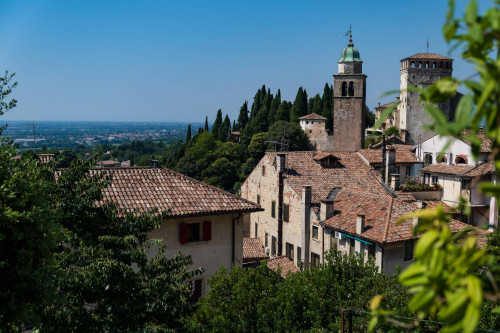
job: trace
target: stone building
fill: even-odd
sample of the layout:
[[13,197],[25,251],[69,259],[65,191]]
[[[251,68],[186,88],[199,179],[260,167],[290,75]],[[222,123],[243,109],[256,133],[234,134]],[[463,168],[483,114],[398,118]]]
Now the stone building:
[[362,73],[362,63],[358,49],[354,47],[351,34],[347,48],[344,48],[338,61],[338,74],[334,74],[334,90],[333,94],[334,106],[334,125],[333,129],[334,141],[334,149],[338,151],[355,151],[364,147],[365,127],[365,122],[363,110],[365,106],[366,96],[366,75]]
[[[111,183],[103,191],[104,201],[114,202],[119,209],[128,212],[140,213],[156,209],[164,214],[164,223],[149,233],[149,237],[162,240],[167,247],[165,253],[168,257],[180,252],[191,256],[193,261],[192,268],[203,267],[205,272],[193,281],[194,294],[195,298],[207,293],[208,289],[207,279],[224,265],[229,271],[233,265],[243,265],[243,217],[249,213],[261,210],[260,206],[239,197],[176,172],[162,167],[117,167],[115,168],[94,168],[89,171],[93,174],[105,172],[111,176]],[[150,259],[157,253],[158,247],[152,247],[147,254]]]
[[[432,123],[432,119],[428,116],[419,100],[420,93],[408,90],[409,87],[426,88],[443,77],[452,77],[453,65],[453,59],[436,53],[419,53],[401,60],[400,97],[400,103],[394,115],[394,119],[396,126],[400,129],[402,139],[408,144],[414,144],[425,141],[436,134],[433,132],[424,130],[424,126]],[[453,120],[456,106],[461,94],[457,93],[454,98],[438,105],[439,109],[446,115],[449,120]]]
[[299,118],[299,123],[302,129],[307,135],[312,146],[316,150],[333,150],[333,136],[327,134],[326,125],[327,118],[322,116],[312,113],[305,116]]

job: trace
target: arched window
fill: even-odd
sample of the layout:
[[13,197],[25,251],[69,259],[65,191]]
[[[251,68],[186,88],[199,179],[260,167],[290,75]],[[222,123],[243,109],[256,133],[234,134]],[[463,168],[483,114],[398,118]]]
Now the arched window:
[[432,164],[432,154],[428,153],[426,155],[425,153],[424,160],[424,165],[426,166]]
[[417,67],[422,68],[422,62],[420,60],[419,65],[419,66]]
[[455,159],[455,164],[467,164],[468,162],[467,157],[464,155],[457,155]]
[[415,63],[413,60],[411,63],[411,68],[415,68]]
[[429,66],[429,62],[426,62],[425,64],[425,68],[431,68]]
[[342,96],[347,96],[347,82],[342,82]]
[[441,153],[437,155],[436,160],[439,163],[446,163],[447,161],[447,159],[446,154]]
[[349,82],[349,87],[348,92],[349,96],[354,96],[354,82],[350,81],[352,82]]

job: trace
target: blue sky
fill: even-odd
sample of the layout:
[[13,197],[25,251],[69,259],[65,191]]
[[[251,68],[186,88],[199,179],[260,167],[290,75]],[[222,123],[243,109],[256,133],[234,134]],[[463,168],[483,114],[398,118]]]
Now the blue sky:
[[[397,1],[229,1],[134,1],[0,0],[0,20],[3,28],[0,37],[0,71],[15,72],[19,85],[14,95],[20,101],[16,109],[3,116],[1,120],[74,120],[169,121],[202,122],[207,114],[212,122],[219,107],[234,120],[244,100],[251,102],[256,90],[264,84],[274,93],[281,88],[282,98],[293,101],[299,85],[305,87],[310,97],[322,92],[325,82],[333,83],[332,74],[337,72],[337,61],[347,42],[345,35],[350,23],[353,27],[353,41],[360,52],[367,80],[367,104],[371,110],[379,102],[390,102],[392,97],[379,98],[384,92],[399,88],[399,68],[401,59],[419,52],[426,52],[426,40],[429,39],[429,51],[447,55],[450,48],[444,41],[441,31],[447,7],[445,0]],[[459,53],[455,50],[454,76],[465,78],[475,71],[472,66],[458,59]],[[466,2],[458,0],[458,10],[462,12]],[[480,1],[480,7],[490,4]]]

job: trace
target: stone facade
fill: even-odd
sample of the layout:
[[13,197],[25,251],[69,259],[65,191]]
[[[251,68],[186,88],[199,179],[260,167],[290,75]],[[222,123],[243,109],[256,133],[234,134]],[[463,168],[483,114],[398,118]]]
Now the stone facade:
[[[419,100],[420,96],[419,92],[408,91],[408,87],[422,88],[426,88],[437,81],[442,78],[452,76],[453,67],[452,69],[453,59],[434,53],[420,53],[401,60],[400,101],[395,117],[397,120],[396,126],[401,130],[402,137],[407,144],[414,144],[425,141],[436,134],[433,132],[424,130],[424,126],[432,123],[432,120],[425,111],[422,104]],[[444,112],[448,119],[453,120],[456,105],[461,95],[457,94],[454,98],[438,105],[439,109]]]
[[316,150],[333,150],[333,136],[328,134],[326,128],[326,124],[327,118],[318,115],[314,113],[299,118],[299,123],[302,129],[307,135],[312,146]]

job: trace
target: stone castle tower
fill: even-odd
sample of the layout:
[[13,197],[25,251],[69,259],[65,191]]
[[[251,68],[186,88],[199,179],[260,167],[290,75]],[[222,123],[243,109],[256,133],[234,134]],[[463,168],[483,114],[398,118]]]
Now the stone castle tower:
[[[408,144],[414,144],[425,141],[436,134],[433,132],[424,130],[424,125],[432,123],[432,119],[428,116],[419,100],[420,93],[407,91],[408,86],[426,88],[441,78],[451,76],[453,71],[452,67],[453,59],[434,53],[419,53],[401,60],[400,101],[397,112],[395,114],[395,125],[401,130],[401,139]],[[437,106],[445,113],[451,121],[454,117],[455,106],[461,94],[457,94],[454,98]]]
[[363,110],[366,98],[366,80],[367,76],[362,73],[362,63],[359,52],[354,46],[352,39],[352,34],[346,48],[344,48],[338,61],[338,74],[334,75],[334,90],[333,94],[334,106],[333,104],[334,120],[333,132],[334,138],[334,149],[338,151],[355,151],[364,148],[364,134],[365,122]]

